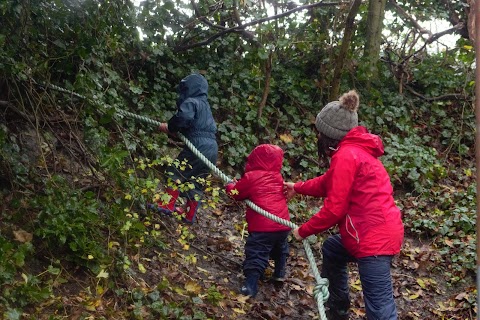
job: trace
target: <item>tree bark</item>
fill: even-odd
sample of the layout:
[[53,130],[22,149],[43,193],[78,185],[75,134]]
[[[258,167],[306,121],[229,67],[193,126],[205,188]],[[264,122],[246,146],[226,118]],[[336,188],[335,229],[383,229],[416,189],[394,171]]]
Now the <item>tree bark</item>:
[[385,10],[386,0],[369,0],[367,23],[366,42],[364,50],[365,62],[367,66],[367,71],[370,75],[370,79],[374,80],[374,79],[378,78],[378,74],[377,63],[379,59],[381,40]]

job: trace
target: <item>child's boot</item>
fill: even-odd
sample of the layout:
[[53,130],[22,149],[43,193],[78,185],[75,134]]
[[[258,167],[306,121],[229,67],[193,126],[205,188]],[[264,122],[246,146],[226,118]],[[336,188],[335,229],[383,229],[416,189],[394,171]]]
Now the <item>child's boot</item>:
[[170,197],[167,203],[161,200],[157,202],[157,206],[153,209],[161,213],[168,214],[172,214],[175,210],[175,204],[178,198],[180,193],[178,189],[175,190],[171,188],[166,188],[166,192]]
[[257,272],[248,272],[250,273],[246,273],[246,278],[245,282],[240,291],[244,295],[253,298],[255,297],[258,291],[258,282],[260,278],[260,274]]
[[286,269],[286,255],[282,255],[277,259],[276,258],[275,263],[274,272],[272,276],[271,280],[277,282],[283,282],[285,281]]
[[188,199],[186,206],[186,210],[184,215],[182,218],[183,222],[190,223],[188,224],[193,224],[196,220],[196,213],[201,204],[201,201],[189,200]]

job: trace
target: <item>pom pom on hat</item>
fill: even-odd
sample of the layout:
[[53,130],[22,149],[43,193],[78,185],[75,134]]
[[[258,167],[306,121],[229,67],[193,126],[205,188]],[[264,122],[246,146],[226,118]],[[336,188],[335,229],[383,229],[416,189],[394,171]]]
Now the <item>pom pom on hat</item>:
[[355,90],[351,90],[340,97],[338,101],[329,102],[317,115],[315,123],[317,130],[321,133],[332,139],[341,140],[350,130],[358,125],[358,117],[357,112],[359,105],[359,95]]
[[354,90],[352,90],[344,94],[339,98],[339,102],[341,106],[342,106],[346,109],[352,112],[356,112],[358,110],[359,104],[359,98],[358,93]]

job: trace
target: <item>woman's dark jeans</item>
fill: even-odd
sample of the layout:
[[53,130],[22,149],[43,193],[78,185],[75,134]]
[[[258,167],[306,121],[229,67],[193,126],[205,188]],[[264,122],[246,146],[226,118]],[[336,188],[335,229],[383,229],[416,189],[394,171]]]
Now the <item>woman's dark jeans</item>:
[[347,252],[342,243],[340,235],[336,235],[329,237],[322,245],[323,261],[321,276],[329,280],[329,287],[330,297],[326,305],[331,309],[335,309],[341,311],[347,311],[350,306],[347,263],[352,262],[357,263],[362,287],[367,317],[370,320],[397,320],[397,314],[396,306],[393,295],[393,290],[390,269],[391,263],[393,256],[372,256],[356,259]]

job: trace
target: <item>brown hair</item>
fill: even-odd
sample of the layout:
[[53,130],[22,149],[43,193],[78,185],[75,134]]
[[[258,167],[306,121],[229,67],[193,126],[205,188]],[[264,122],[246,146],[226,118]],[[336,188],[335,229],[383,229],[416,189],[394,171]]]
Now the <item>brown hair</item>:
[[328,159],[332,149],[336,149],[340,141],[329,137],[325,135],[321,134],[320,135],[316,137],[318,138],[317,143],[317,149],[318,155],[320,162],[327,163],[328,163]]

